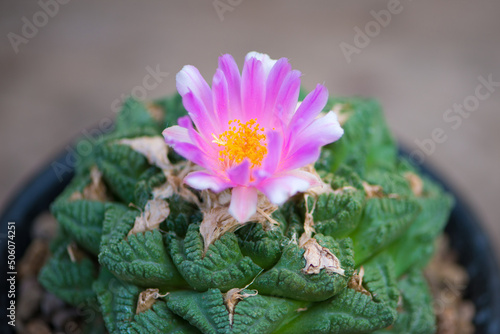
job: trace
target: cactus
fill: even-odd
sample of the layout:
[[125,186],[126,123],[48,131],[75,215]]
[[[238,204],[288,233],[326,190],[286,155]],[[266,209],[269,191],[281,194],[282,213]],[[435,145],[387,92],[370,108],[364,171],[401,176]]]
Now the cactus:
[[127,100],[117,118],[114,130],[94,142],[92,153],[79,162],[74,179],[50,208],[59,223],[59,235],[51,244],[52,256],[41,272],[39,279],[46,289],[80,310],[89,333],[266,333],[433,333],[435,329],[432,298],[421,272],[433,253],[435,238],[441,234],[452,204],[452,198],[398,155],[396,145],[387,128],[379,104],[372,100],[357,98],[330,99],[325,110],[340,106],[339,117],[345,132],[341,139],[324,147],[314,169],[328,187],[325,191],[300,193],[279,207],[270,205],[260,217],[243,224],[228,224],[227,211],[217,209],[227,207],[227,193],[216,194],[192,189],[182,183],[182,175],[196,167],[165,146],[161,131],[186,113],[179,94],[147,105],[133,99]]

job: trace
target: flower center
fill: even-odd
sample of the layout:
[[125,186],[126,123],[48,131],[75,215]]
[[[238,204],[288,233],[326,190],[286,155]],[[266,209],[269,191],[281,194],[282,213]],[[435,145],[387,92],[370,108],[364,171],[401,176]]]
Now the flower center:
[[224,147],[224,149],[219,152],[219,160],[230,164],[233,163],[240,163],[247,157],[252,164],[252,167],[260,166],[263,159],[267,154],[267,148],[265,142],[266,136],[263,134],[264,128],[260,128],[260,124],[256,123],[256,119],[252,119],[245,123],[241,123],[238,119],[229,121],[229,129],[221,134],[217,138],[213,133],[212,135],[214,138],[213,142],[218,144],[219,147]]

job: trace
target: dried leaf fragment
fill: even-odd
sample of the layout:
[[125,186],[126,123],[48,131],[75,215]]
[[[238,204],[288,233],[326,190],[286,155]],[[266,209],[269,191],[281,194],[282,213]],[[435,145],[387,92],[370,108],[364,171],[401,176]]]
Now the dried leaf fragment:
[[204,213],[203,221],[200,226],[200,234],[202,235],[204,242],[204,253],[206,253],[210,245],[221,237],[224,233],[234,231],[242,225],[228,212],[227,207],[215,207]]
[[148,112],[154,120],[158,121],[159,122],[163,121],[164,115],[162,108],[157,105],[156,105],[153,103],[148,103],[146,107]]
[[300,236],[298,245],[303,248],[305,244],[312,238],[312,234],[315,232],[314,225],[313,214],[316,203],[316,201],[314,201],[313,207],[310,211],[308,205],[308,201],[309,195],[305,194],[304,197],[306,209],[306,212],[304,222],[304,231],[302,235]]
[[330,272],[336,273],[344,276],[345,272],[341,267],[341,264],[338,258],[327,248],[319,245],[316,239],[311,238],[302,246],[305,250],[304,257],[306,261],[305,267],[302,271],[307,274],[319,274],[321,269],[324,269]]
[[84,257],[85,259],[85,253],[80,249],[78,247],[76,244],[77,243],[71,242],[73,243],[68,244],[66,249],[71,261],[74,262],[80,262]]
[[314,166],[314,164],[309,164],[299,169],[311,174],[315,176],[317,180],[317,184],[306,191],[306,193],[313,196],[317,198],[319,196],[322,194],[326,194],[333,193],[333,190],[330,184],[324,182],[317,172]]
[[249,287],[262,272],[264,270],[261,270],[252,281],[243,288],[234,288],[230,290],[223,294],[224,298],[224,302],[229,313],[229,321],[231,326],[233,324],[234,312],[236,305],[239,301],[244,299],[248,297],[255,296],[259,293],[256,289],[255,292],[250,294],[248,293],[240,293]]
[[358,189],[352,186],[345,186],[340,188],[339,188],[333,191],[334,194],[339,195],[346,193],[344,192],[353,191],[357,191]]
[[405,173],[404,177],[409,183],[413,193],[417,196],[421,196],[423,193],[423,181],[417,174],[409,172]]
[[158,228],[161,222],[162,222],[169,216],[170,212],[169,204],[165,200],[159,199],[154,199],[148,201],[143,211],[140,216],[136,217],[133,228],[129,231],[128,235],[135,234],[147,231],[150,231]]
[[167,296],[169,293],[162,295],[159,293],[159,289],[155,288],[150,288],[141,292],[138,299],[136,310],[136,314],[138,314],[146,311],[149,310],[158,298]]
[[184,176],[193,171],[197,170],[197,167],[189,162],[181,162],[174,165],[169,169],[164,169],[163,172],[165,176],[167,181],[162,185],[153,189],[153,198],[160,198],[165,199],[170,197],[174,194],[177,194],[184,199],[189,202],[194,203],[200,207],[200,202],[198,198],[183,182]]
[[340,125],[343,126],[351,116],[353,113],[352,111],[348,112],[343,112],[344,105],[342,104],[338,103],[333,106],[332,111],[336,114]]
[[[225,233],[234,231],[243,225],[236,220],[229,212],[230,194],[229,190],[218,194],[208,191],[204,191],[203,194],[204,199],[200,206],[200,210],[203,212],[204,216],[200,226],[200,232],[204,241],[204,252],[206,253],[210,245],[221,237]],[[252,222],[256,222],[262,224],[264,230],[269,230],[280,224],[270,216],[278,207],[270,202],[265,195],[259,194],[257,208],[257,212],[251,217],[247,223]]]
[[367,197],[368,198],[380,198],[384,197],[384,194],[383,189],[381,186],[377,185],[371,185],[366,182],[363,182],[362,184]]
[[355,272],[351,278],[348,283],[348,288],[354,289],[356,291],[362,293],[366,295],[371,296],[370,292],[367,290],[362,286],[364,274],[364,269],[362,265],[359,269],[359,271]]
[[82,192],[75,192],[70,196],[69,201],[84,199],[91,200],[100,201],[104,202],[109,200],[109,199],[106,193],[106,188],[102,178],[102,174],[97,167],[98,166],[93,166],[90,171],[90,176],[91,180],[90,184],[85,187]]
[[145,156],[150,164],[154,165],[158,167],[163,170],[172,168],[171,164],[167,157],[168,151],[168,147],[163,137],[157,136],[159,137],[140,137],[129,139],[123,139],[118,141],[119,144],[126,145],[130,147],[135,151]]

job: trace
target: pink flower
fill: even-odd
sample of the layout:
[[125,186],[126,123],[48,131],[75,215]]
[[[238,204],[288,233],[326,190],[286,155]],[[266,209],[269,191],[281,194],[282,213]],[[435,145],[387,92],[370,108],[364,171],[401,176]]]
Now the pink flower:
[[229,211],[239,222],[244,223],[256,212],[259,190],[272,202],[279,205],[298,192],[304,192],[320,183],[317,177],[299,168],[315,162],[319,156],[321,147],[337,140],[344,134],[335,114],[331,111],[322,117],[318,117],[327,102],[328,90],[320,84],[299,104],[300,72],[292,69],[286,58],[272,60],[265,54],[250,52],[246,57],[241,76],[236,63],[230,54],[219,57],[219,66],[212,80],[212,89],[194,66],[187,65],[176,75],[177,87],[189,116],[179,118],[178,125],[167,128],[163,132],[166,142],[180,155],[205,169],[190,173],[184,179],[185,183],[198,190],[209,189],[216,193],[232,187],[231,201]]

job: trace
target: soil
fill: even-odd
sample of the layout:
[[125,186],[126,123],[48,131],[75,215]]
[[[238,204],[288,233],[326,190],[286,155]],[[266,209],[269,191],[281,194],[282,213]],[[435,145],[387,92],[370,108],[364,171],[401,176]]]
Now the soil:
[[[80,333],[82,322],[77,310],[43,288],[38,281],[38,273],[50,256],[49,246],[50,242],[56,235],[58,226],[54,218],[48,213],[44,213],[37,218],[32,229],[32,242],[26,251],[19,264],[18,277],[19,295],[15,330],[19,333],[28,334],[55,334]],[[475,312],[473,302],[463,299],[463,295],[468,282],[467,272],[458,264],[456,252],[449,248],[447,237],[441,237],[437,243],[437,252],[426,269],[425,273],[434,297],[434,305],[438,327],[437,334],[474,334],[474,327],[472,322]]]

